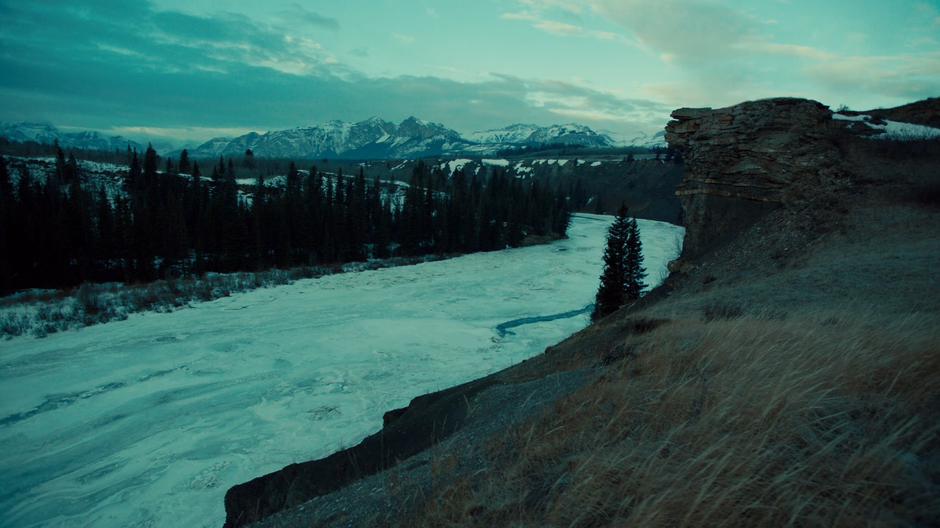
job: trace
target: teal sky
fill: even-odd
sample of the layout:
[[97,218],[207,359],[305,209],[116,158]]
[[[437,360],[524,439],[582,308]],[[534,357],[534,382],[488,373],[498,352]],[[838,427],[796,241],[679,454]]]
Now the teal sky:
[[543,124],[578,122],[626,136],[662,129],[672,108],[683,106],[722,106],[769,96],[799,96],[859,109],[900,104],[940,94],[940,0],[765,0],[551,0],[397,1],[383,0],[227,2],[196,0],[29,2],[0,0],[0,98],[0,120],[45,120],[64,127],[87,128],[133,136],[195,141],[213,136],[306,125],[332,119],[359,120],[375,115],[397,121],[412,114],[466,132],[520,122]]

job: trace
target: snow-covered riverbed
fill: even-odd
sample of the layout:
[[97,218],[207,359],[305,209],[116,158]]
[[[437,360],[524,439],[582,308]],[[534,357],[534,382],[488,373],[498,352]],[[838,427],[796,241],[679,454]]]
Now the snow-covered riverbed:
[[[0,507],[3,526],[127,527],[132,526],[221,526],[224,519],[223,496],[228,487],[295,462],[322,457],[379,429],[384,411],[405,405],[415,396],[473,379],[531,357],[589,323],[583,310],[596,292],[609,216],[576,215],[568,239],[548,245],[472,255],[420,265],[337,275],[241,294],[170,313],[136,315],[126,320],[37,339],[26,337],[0,342]],[[650,282],[657,283],[676,252],[683,229],[665,223],[639,221]]]

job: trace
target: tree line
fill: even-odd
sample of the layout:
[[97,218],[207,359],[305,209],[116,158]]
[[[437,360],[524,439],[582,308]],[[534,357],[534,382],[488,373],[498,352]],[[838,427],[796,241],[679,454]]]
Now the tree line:
[[334,264],[375,258],[486,251],[518,246],[529,236],[565,237],[570,219],[568,197],[535,181],[516,180],[497,169],[477,176],[458,171],[448,175],[437,167],[419,163],[413,168],[410,185],[389,184],[374,177],[369,181],[361,168],[355,176],[321,171],[315,166],[302,172],[291,162],[283,181],[271,186],[260,171],[250,185],[238,184],[238,173],[245,165],[221,158],[209,168],[189,159],[185,150],[177,160],[160,160],[152,146],[143,153],[128,151],[122,186],[110,189],[89,182],[76,158],[56,147],[54,167],[43,178],[30,174],[27,165],[17,166],[15,182],[8,162],[0,155],[0,291],[7,292],[24,288],[60,288],[91,281],[141,282],[208,272],[252,271],[276,267]]

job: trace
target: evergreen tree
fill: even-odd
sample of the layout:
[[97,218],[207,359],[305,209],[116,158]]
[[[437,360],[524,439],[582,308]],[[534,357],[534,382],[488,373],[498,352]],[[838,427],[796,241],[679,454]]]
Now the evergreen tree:
[[133,192],[142,186],[142,171],[138,155],[135,149],[131,154],[131,158],[129,162],[129,168],[127,180],[127,184],[129,188],[129,191]]
[[14,280],[12,276],[14,269],[14,261],[16,257],[13,253],[13,223],[16,213],[16,202],[10,177],[5,158],[0,154],[0,292],[5,292],[12,288]]
[[73,152],[70,152],[68,160],[65,165],[64,169],[64,173],[63,182],[70,183],[79,178],[79,168],[78,163],[75,157]]
[[143,167],[143,172],[144,186],[149,189],[156,183],[158,162],[156,151],[148,143],[148,147],[145,153]]
[[630,224],[627,214],[627,209],[623,204],[608,231],[607,242],[603,258],[604,262],[604,269],[600,278],[601,282],[596,298],[592,319],[596,320],[606,316],[615,311],[625,303],[625,284],[626,272],[625,268],[627,239],[630,231]]
[[625,261],[624,265],[625,281],[624,285],[625,297],[627,301],[639,299],[642,291],[646,286],[644,280],[646,276],[646,270],[643,266],[643,261],[642,244],[636,219],[632,217],[629,222],[626,244]]
[[57,180],[61,182],[65,180],[65,167],[66,163],[64,153],[60,147],[57,139],[54,140],[55,158],[55,176]]
[[596,298],[595,307],[592,318],[596,320],[612,313],[625,303],[639,299],[642,291],[646,285],[643,280],[647,276],[643,264],[642,246],[636,219],[628,216],[626,205],[621,205],[615,220],[609,229],[604,257],[604,269]]
[[98,190],[97,207],[97,251],[99,258],[103,258],[109,260],[114,257],[114,251],[115,247],[114,234],[115,227],[114,223],[112,207],[105,189],[103,187]]
[[12,182],[9,173],[6,159],[0,153],[0,203],[5,205],[12,204],[13,198],[14,200]]
[[189,156],[187,149],[183,149],[180,155],[177,169],[181,173],[190,173],[191,168]]

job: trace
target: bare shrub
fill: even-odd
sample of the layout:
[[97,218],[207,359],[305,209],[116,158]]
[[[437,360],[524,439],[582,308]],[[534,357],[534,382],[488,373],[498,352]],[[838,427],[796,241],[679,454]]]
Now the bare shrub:
[[0,335],[6,336],[7,338],[21,335],[27,332],[31,324],[29,317],[25,314],[13,312],[8,312],[0,315]]

